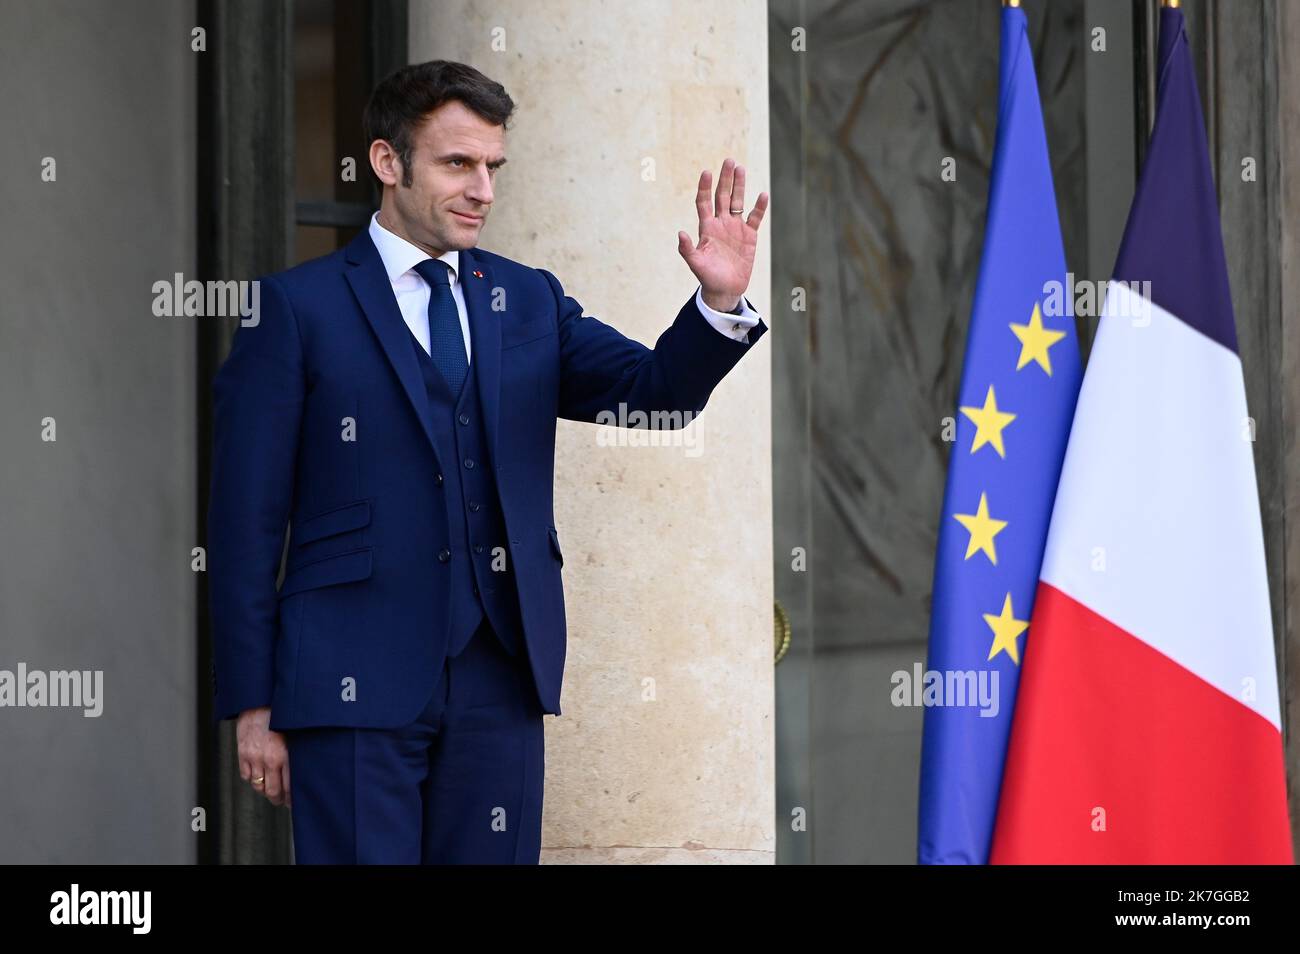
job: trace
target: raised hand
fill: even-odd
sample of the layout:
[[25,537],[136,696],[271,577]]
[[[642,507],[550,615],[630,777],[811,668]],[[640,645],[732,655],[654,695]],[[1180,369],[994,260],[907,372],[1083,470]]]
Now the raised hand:
[[747,288],[752,272],[759,228],[768,205],[768,192],[760,193],[753,210],[744,218],[745,170],[730,158],[725,158],[716,191],[710,198],[711,175],[708,170],[702,171],[696,196],[696,207],[699,219],[699,242],[694,246],[687,232],[678,231],[678,250],[700,283],[704,302],[718,311],[729,311],[735,308]]

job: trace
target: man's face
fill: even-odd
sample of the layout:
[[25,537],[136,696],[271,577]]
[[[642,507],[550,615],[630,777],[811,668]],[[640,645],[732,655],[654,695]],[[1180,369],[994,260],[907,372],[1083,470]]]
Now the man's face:
[[[475,247],[494,198],[493,179],[497,168],[504,163],[504,128],[482,119],[458,101],[449,101],[430,113],[413,136],[410,187],[402,185],[400,162],[395,164],[397,176],[392,190],[386,188],[382,219],[405,230],[404,237],[432,254]],[[391,211],[387,199],[391,194],[393,201]]]

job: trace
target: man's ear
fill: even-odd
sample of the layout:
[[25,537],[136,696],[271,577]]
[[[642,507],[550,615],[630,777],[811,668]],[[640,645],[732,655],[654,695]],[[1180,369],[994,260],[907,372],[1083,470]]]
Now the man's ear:
[[378,139],[371,143],[369,151],[369,160],[373,171],[377,178],[386,186],[396,186],[401,179],[402,171],[401,161],[397,153],[387,141]]

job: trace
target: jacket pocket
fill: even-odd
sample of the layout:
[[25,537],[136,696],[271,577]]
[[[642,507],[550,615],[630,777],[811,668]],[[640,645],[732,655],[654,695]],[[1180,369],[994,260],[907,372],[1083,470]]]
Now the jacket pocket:
[[281,599],[293,593],[325,586],[368,579],[372,573],[372,547],[363,547],[299,564],[286,570],[286,576],[278,594]]
[[361,500],[331,509],[302,519],[293,530],[293,539],[295,546],[300,545],[361,528],[370,524],[371,520],[370,500]]
[[557,327],[544,317],[523,322],[504,325],[502,329],[501,349],[505,350],[556,334]]
[[558,538],[557,528],[548,526],[548,535],[552,551],[562,567],[564,561]]

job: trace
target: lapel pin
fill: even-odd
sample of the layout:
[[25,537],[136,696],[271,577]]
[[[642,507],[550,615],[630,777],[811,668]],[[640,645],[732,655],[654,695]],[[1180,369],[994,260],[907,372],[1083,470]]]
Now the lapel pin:
[[474,270],[473,275],[478,278],[483,278],[484,276],[482,271],[478,270]]

